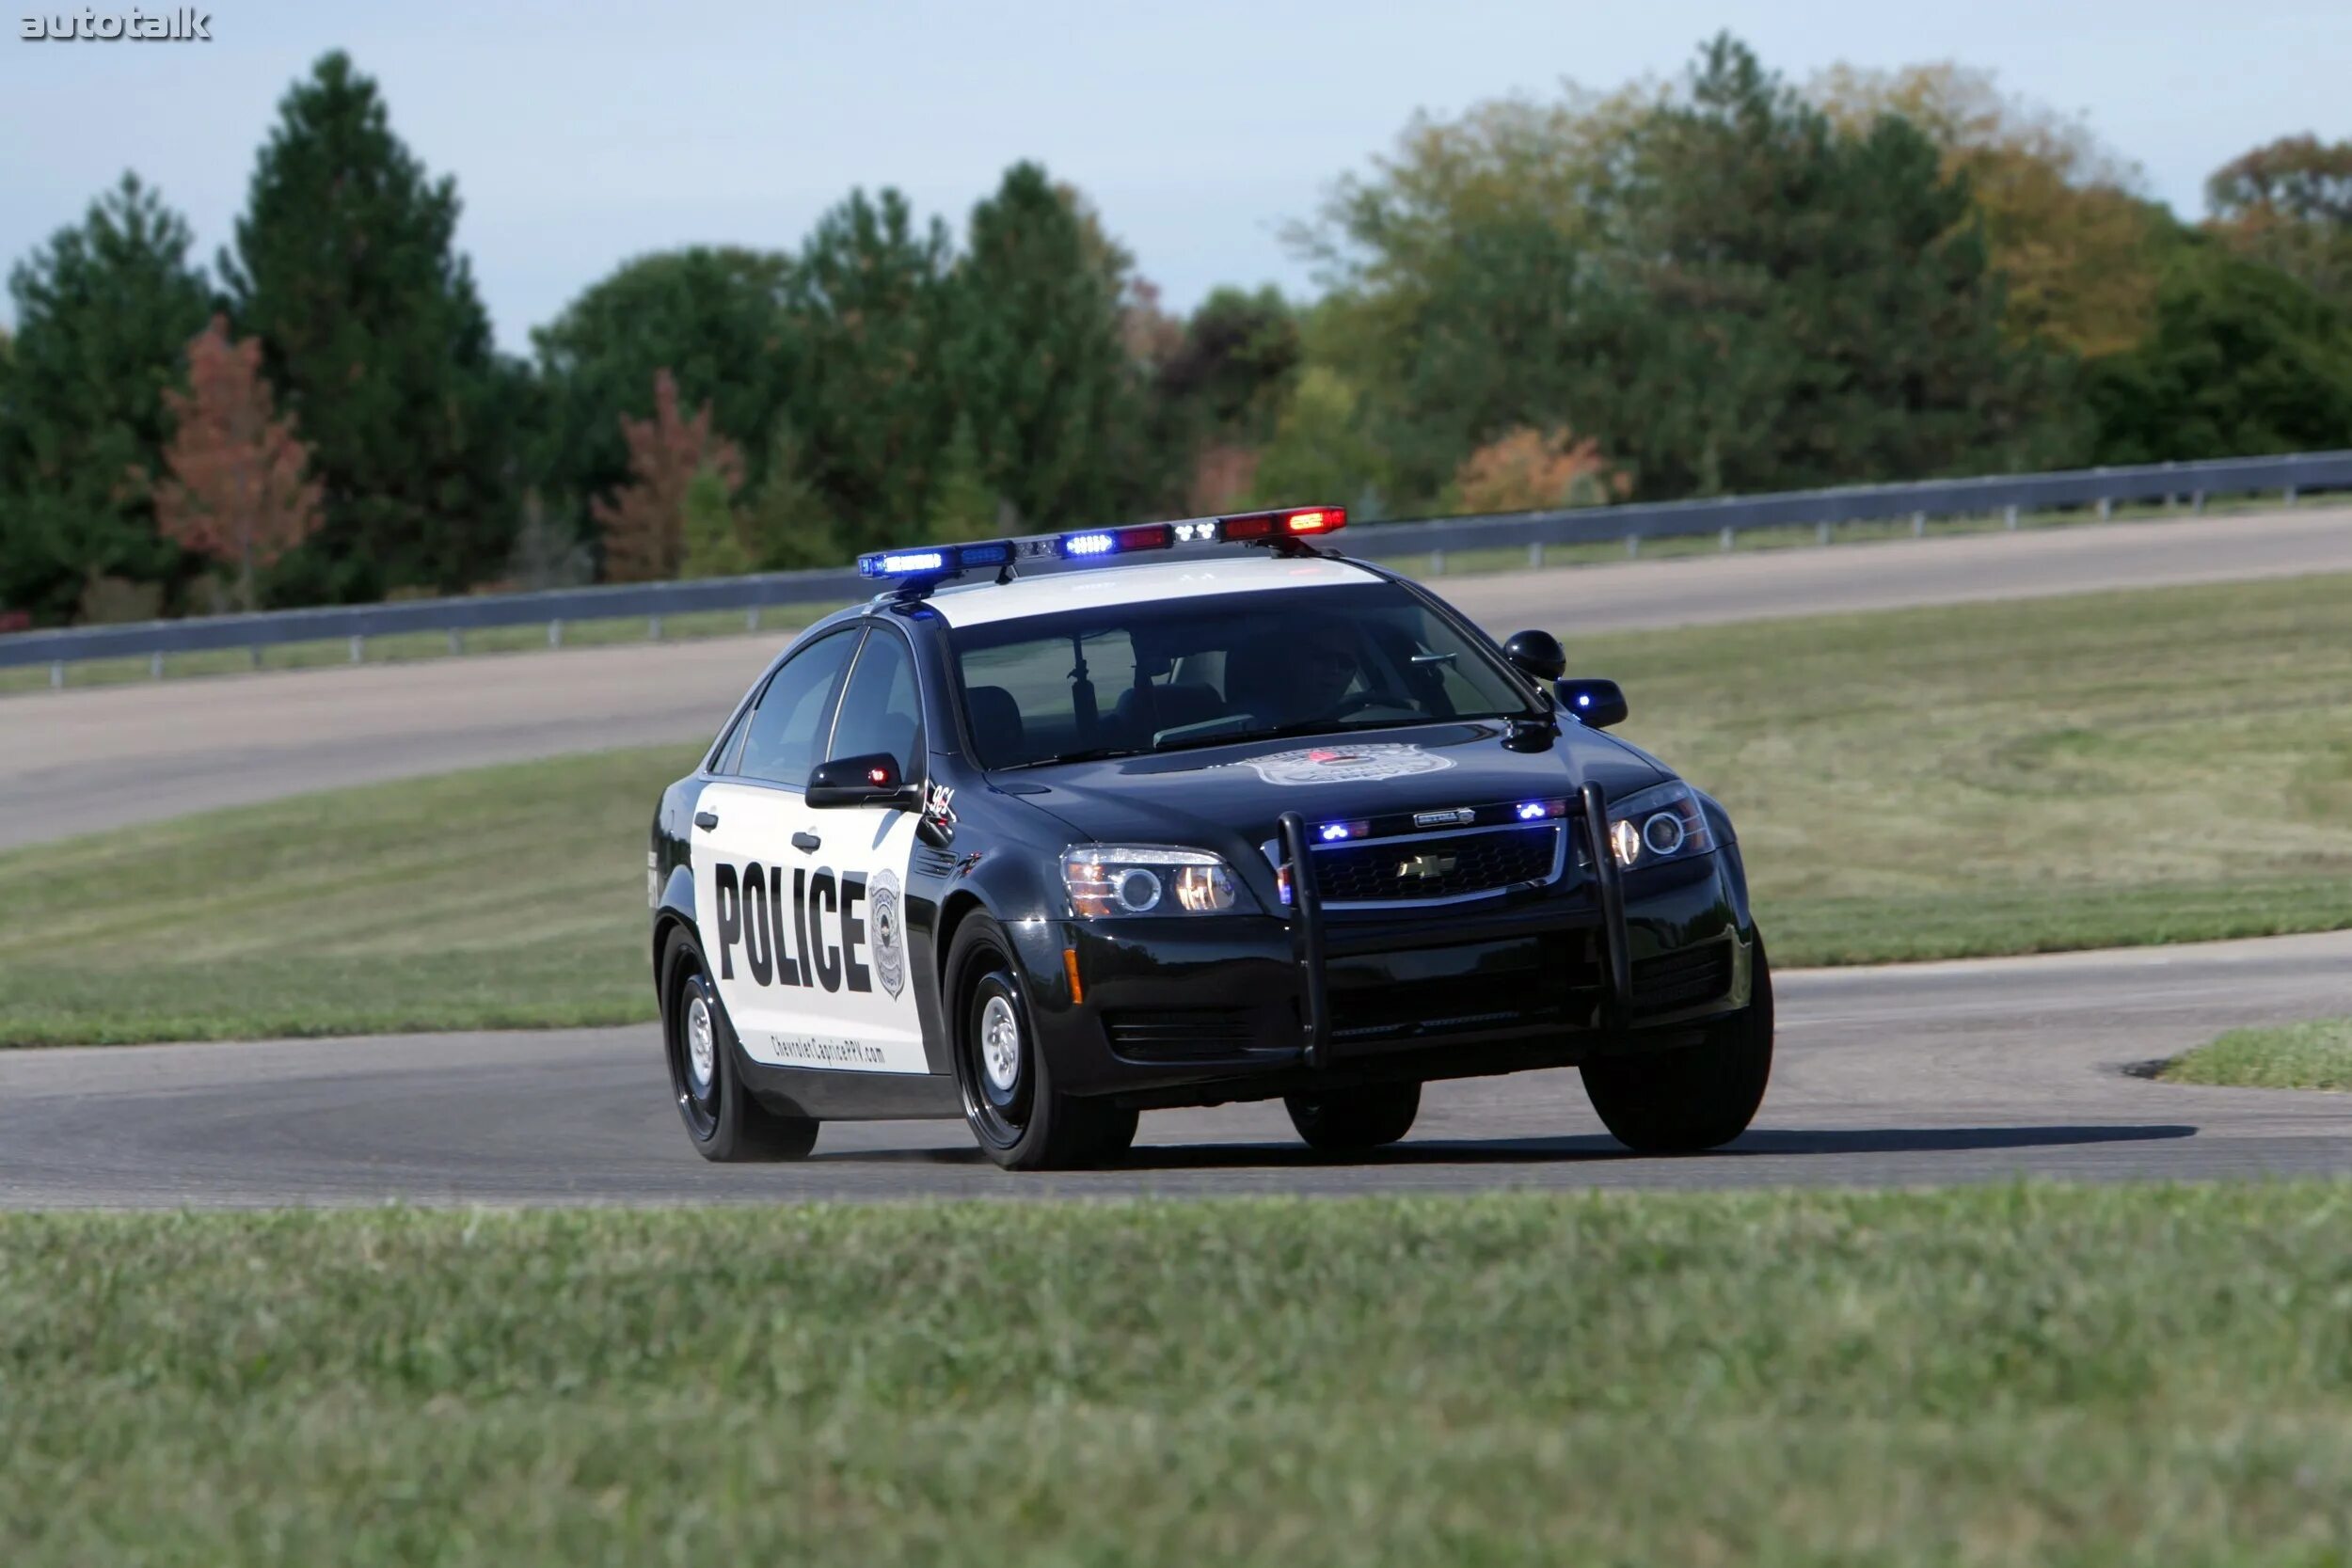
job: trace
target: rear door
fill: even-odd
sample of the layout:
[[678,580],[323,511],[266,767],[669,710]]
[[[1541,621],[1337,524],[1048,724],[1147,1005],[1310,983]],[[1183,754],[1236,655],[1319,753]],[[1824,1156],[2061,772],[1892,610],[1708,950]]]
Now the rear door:
[[[803,1002],[823,1035],[852,1047],[836,1059],[807,1064],[857,1070],[920,1073],[929,1070],[909,966],[902,900],[915,845],[916,814],[895,809],[854,807],[808,812],[808,831],[818,837],[803,901],[794,878],[794,908],[806,933]],[[829,759],[890,754],[905,781],[923,782],[926,752],[918,678],[911,646],[897,629],[879,624],[869,631],[846,682],[827,752]]]
[[823,637],[794,655],[771,675],[719,777],[705,784],[697,802],[691,854],[699,927],[719,994],[747,1054],[755,1061],[809,1065],[803,1058],[826,1050],[811,1012],[798,909],[804,906],[812,853],[793,847],[796,834],[805,843],[815,834],[803,796],[808,774],[822,755],[837,700],[863,630],[851,626]]

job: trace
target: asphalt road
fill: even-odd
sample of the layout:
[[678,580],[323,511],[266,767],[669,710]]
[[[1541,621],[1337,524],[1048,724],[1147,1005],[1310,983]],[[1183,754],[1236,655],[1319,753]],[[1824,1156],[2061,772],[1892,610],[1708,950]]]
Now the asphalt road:
[[[306,791],[580,751],[706,738],[777,643],[772,635],[22,694],[0,699],[0,848]],[[2338,508],[2261,515],[1994,533],[1879,545],[1762,551],[1447,579],[1438,584],[1450,598],[1500,634],[1532,625],[1574,633],[2352,570],[2352,510]]]
[[1336,1164],[1308,1156],[1277,1105],[1147,1114],[1135,1155],[1114,1170],[1019,1178],[986,1164],[959,1122],[834,1124],[803,1164],[720,1168],[693,1155],[671,1108],[653,1028],[0,1053],[0,1206],[29,1207],[433,1203],[560,1204],[1095,1196],[1817,1184],[1900,1185],[2042,1176],[2094,1180],[2212,1178],[2352,1172],[2352,1098],[2316,1093],[2186,1088],[2153,1083],[2126,1070],[2238,1024],[2352,1011],[2352,932],[2254,942],[1782,975],[1778,1069],[1756,1127],[1724,1153],[1677,1161],[1626,1156],[1599,1131],[1572,1071],[1433,1085],[1412,1137],[1376,1159]]

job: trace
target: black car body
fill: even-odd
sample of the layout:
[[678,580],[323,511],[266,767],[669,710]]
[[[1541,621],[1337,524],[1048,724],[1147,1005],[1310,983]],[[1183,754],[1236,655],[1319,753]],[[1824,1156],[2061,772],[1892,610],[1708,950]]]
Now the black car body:
[[[1424,1080],[1579,1064],[1612,1131],[1640,1148],[1699,1148],[1737,1135],[1760,1100],[1771,1047],[1770,987],[1732,822],[1656,758],[1597,728],[1624,711],[1610,683],[1560,681],[1558,644],[1537,632],[1502,648],[1417,584],[1281,538],[1263,549],[1205,539],[1105,564],[1035,560],[974,583],[923,578],[810,626],[754,683],[696,771],[667,788],[654,821],[649,868],[654,974],[679,1107],[699,1148],[715,1159],[803,1153],[822,1119],[964,1116],[989,1152],[1009,1165],[1081,1164],[1122,1148],[1141,1109],[1283,1097],[1311,1143],[1348,1149],[1403,1134]],[[1339,693],[1329,718],[1274,723],[1267,717],[1319,678]]]

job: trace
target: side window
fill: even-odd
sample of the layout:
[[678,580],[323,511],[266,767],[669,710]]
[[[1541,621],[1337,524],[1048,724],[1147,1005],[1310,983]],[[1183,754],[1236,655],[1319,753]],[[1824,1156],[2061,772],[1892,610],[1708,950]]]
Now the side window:
[[771,678],[750,720],[738,771],[747,777],[803,787],[817,761],[834,695],[857,640],[857,628],[850,627],[830,635],[792,657]]
[[877,628],[868,635],[851,671],[828,754],[832,759],[886,752],[898,760],[902,780],[922,777],[922,734],[921,712],[912,651],[899,635]]

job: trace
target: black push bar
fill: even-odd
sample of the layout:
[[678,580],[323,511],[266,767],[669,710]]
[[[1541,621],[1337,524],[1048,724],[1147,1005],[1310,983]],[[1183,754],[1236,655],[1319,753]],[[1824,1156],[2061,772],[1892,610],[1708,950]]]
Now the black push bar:
[[1303,973],[1305,1007],[1304,1031],[1305,1058],[1309,1067],[1323,1067],[1327,1061],[1328,1024],[1320,895],[1309,853],[1305,824],[1299,813],[1288,812],[1279,818],[1279,833],[1288,865],[1297,959]]

